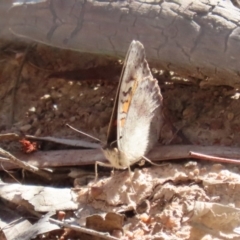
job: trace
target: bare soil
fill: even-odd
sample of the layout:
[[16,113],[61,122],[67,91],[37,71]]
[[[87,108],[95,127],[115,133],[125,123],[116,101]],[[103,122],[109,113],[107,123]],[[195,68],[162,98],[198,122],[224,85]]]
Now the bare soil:
[[[12,132],[21,132],[40,136],[77,137],[80,135],[65,127],[66,123],[102,139],[106,136],[106,130],[110,117],[122,66],[120,61],[115,60],[105,57],[101,57],[87,54],[52,48],[39,44],[33,44],[29,46],[22,44],[13,44],[1,50],[0,80],[1,84],[0,92],[1,100],[0,108],[1,112],[0,127],[1,133]],[[159,81],[164,101],[164,108],[165,122],[160,140],[163,144],[184,143],[207,145],[239,146],[240,142],[239,136],[240,126],[239,94],[236,89],[226,86],[204,86],[196,79],[184,79],[173,73],[167,73],[153,68],[153,73]],[[25,54],[27,46],[29,50]]]

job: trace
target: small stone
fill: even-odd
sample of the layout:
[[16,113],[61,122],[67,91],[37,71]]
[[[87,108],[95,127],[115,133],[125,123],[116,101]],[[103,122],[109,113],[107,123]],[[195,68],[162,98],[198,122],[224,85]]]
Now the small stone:
[[36,112],[36,108],[35,107],[31,107],[29,110],[29,112]]
[[74,122],[76,120],[75,116],[71,117],[69,120],[70,122]]
[[120,239],[123,235],[122,231],[118,229],[116,229],[112,231],[112,236],[116,237],[116,238]]
[[31,129],[32,125],[28,124],[25,125],[21,127],[20,128],[21,131],[26,132]]
[[45,94],[45,95],[40,98],[42,99],[49,99],[51,96],[49,94]]

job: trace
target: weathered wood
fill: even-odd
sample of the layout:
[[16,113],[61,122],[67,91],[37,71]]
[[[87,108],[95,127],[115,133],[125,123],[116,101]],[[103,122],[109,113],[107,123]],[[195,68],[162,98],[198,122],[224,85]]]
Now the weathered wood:
[[16,34],[57,47],[87,52],[123,57],[132,39],[138,39],[144,44],[147,54],[148,61],[153,65],[203,79],[202,84],[222,84],[239,87],[240,83],[240,30],[239,26],[240,18],[240,10],[232,5],[228,0],[171,0],[167,1],[159,0],[99,1],[87,0],[70,0],[66,1],[58,0],[36,0],[34,4],[16,5],[9,10],[9,27]]
[[[68,166],[73,166],[94,165],[96,161],[101,162],[108,163],[101,150],[100,149],[88,150],[71,150],[67,149],[69,150],[42,151],[35,152],[31,154],[25,154],[18,152],[14,153],[14,155],[25,163],[25,162],[39,168],[57,167]],[[189,153],[194,152],[200,154],[206,154],[212,156],[226,158],[235,160],[235,164],[240,163],[240,149],[236,147],[212,146],[183,145],[175,145],[163,146],[159,144],[146,156],[153,161],[159,161],[181,159],[187,159],[192,158]],[[0,159],[0,170],[4,169],[5,170],[14,169],[19,167],[8,161],[1,161],[5,159]],[[226,159],[225,163],[229,162]],[[205,158],[204,160],[210,160]]]

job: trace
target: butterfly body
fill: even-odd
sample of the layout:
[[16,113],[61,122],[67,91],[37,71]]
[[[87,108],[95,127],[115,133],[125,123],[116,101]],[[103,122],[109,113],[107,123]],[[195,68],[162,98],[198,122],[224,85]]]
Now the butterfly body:
[[161,124],[161,118],[162,96],[156,79],[154,79],[148,66],[148,64],[145,58],[145,53],[143,45],[137,41],[132,41],[127,55],[121,76],[113,111],[109,126],[106,146],[102,149],[105,156],[109,161],[112,167],[119,169],[124,169],[137,162],[151,150],[158,140]]

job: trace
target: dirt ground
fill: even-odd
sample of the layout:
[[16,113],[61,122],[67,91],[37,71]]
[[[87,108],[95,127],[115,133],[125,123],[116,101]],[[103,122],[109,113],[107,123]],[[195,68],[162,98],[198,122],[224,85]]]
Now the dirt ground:
[[[106,134],[106,130],[110,117],[121,70],[121,61],[115,61],[107,58],[64,50],[51,48],[40,44],[30,44],[25,60],[24,57],[27,46],[23,44],[13,44],[1,50],[1,87],[0,91],[1,99],[1,118],[0,127],[1,133],[12,131],[44,136],[80,136],[64,125],[68,123],[79,129],[103,139]],[[154,75],[159,81],[164,101],[165,123],[160,141],[164,143],[186,143],[208,145],[239,146],[240,142],[239,135],[240,127],[239,95],[238,90],[227,86],[201,86],[199,79],[187,79],[179,77],[175,74],[152,69]],[[21,75],[18,74],[22,66]]]
[[[106,135],[122,65],[121,60],[58,49],[35,43],[25,44],[20,42],[2,45],[0,57],[0,98],[0,134],[9,133],[28,134],[38,136],[51,136],[92,141],[67,127],[65,123],[105,141]],[[238,89],[234,89],[228,86],[212,86],[202,85],[200,80],[192,78],[183,78],[175,73],[152,69],[152,73],[157,78],[163,95],[164,113],[164,123],[159,142],[164,145],[185,144],[212,146],[240,146],[240,114]],[[155,225],[153,237],[160,227],[162,235],[153,239],[166,239],[164,236],[172,237],[167,239],[222,239],[207,236],[195,237],[186,233],[191,228],[186,226],[185,233],[181,235],[178,230],[172,231],[173,228],[181,229],[180,222],[160,221],[159,215],[154,221],[165,224],[165,228]],[[189,194],[195,192],[201,195],[206,202],[213,202],[211,194],[204,190],[204,186],[193,184],[192,191],[190,180],[178,179],[178,183],[174,184],[175,180],[167,178],[171,188],[181,187],[181,191]],[[127,218],[125,225],[132,234],[125,235],[125,239],[138,239],[149,231],[145,225],[150,224],[145,220],[141,218]],[[173,204],[175,199],[181,197],[171,198],[165,201],[161,195],[162,207],[154,208],[147,214],[151,215],[156,211],[162,212],[165,207],[171,206],[169,210],[174,215]],[[2,142],[1,147],[11,152],[22,148],[18,142]],[[228,165],[223,165],[216,171],[234,171],[238,172],[239,168],[233,168]],[[175,170],[180,172],[182,168],[181,164],[176,164],[171,166],[168,171],[174,166]],[[134,230],[128,225],[134,220],[138,230]],[[240,207],[230,198],[228,204]],[[204,166],[199,163],[195,167],[201,171]],[[215,165],[207,164],[208,168],[213,169]],[[45,150],[52,150],[50,146],[45,146]],[[202,199],[195,196],[189,199]],[[199,191],[205,191],[202,195]],[[197,186],[198,190],[193,188]]]

